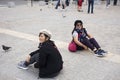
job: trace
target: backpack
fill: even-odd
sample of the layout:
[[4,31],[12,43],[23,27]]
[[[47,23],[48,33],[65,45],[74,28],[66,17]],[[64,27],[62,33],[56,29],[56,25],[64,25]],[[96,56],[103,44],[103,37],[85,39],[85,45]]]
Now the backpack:
[[77,46],[75,42],[73,41],[71,41],[68,46],[68,50],[71,52],[76,52],[77,50]]

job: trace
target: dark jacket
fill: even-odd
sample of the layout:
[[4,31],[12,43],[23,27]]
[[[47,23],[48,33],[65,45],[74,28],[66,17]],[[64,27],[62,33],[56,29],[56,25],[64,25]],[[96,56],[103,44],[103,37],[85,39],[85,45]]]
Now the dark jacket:
[[48,76],[52,74],[57,73],[63,68],[63,64],[62,57],[60,53],[55,45],[52,41],[49,40],[39,45],[39,49],[32,53],[31,55],[34,55],[35,53],[39,53],[39,60],[34,66],[37,68],[39,68],[39,74],[40,78],[42,76]]
[[81,43],[83,40],[83,39],[88,37],[88,34],[85,28],[81,28],[83,29],[75,29],[75,30],[78,34],[78,39]]

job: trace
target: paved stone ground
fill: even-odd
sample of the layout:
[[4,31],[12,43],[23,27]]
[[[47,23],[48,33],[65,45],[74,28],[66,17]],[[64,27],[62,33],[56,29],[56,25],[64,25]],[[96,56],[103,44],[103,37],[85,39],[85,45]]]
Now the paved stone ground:
[[[4,52],[0,47],[0,80],[37,80],[38,74],[38,70],[33,68],[33,66],[30,67],[29,70],[23,70],[19,69],[16,67],[18,62],[25,59],[25,58],[29,53],[37,48],[38,44],[37,36],[38,36],[40,30],[45,28],[50,30],[53,34],[52,38],[56,43],[63,57],[64,63],[64,68],[61,72],[60,75],[54,78],[50,79],[44,79],[40,78],[39,80],[120,80],[119,73],[120,75],[120,30],[120,6],[112,6],[112,4],[109,8],[105,8],[105,4],[104,3],[100,5],[95,5],[95,9],[94,14],[87,14],[87,6],[83,4],[83,8],[84,12],[78,12],[76,11],[76,7],[75,5],[71,5],[65,12],[60,10],[56,10],[55,11],[54,6],[38,6],[38,4],[35,4],[33,8],[28,5],[17,5],[16,7],[12,8],[4,7],[0,7],[0,45],[4,44],[10,46],[12,46],[12,50],[8,52]],[[71,32],[73,28],[74,21],[78,19],[81,19],[84,23],[84,27],[86,27],[89,33],[91,33],[97,40],[100,44],[102,48],[110,52],[107,56],[103,58],[99,58],[95,56],[92,52],[88,51],[79,51],[75,53],[72,53],[67,50],[68,43],[71,41]],[[61,16],[66,14],[66,17]],[[42,9],[42,11],[39,10]]]

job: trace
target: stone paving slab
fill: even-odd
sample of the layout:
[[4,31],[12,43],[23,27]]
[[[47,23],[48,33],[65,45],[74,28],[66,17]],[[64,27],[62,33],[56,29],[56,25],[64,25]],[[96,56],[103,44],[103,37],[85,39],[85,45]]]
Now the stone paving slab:
[[[120,80],[119,73],[120,75],[120,69],[119,71],[120,65],[120,34],[120,15],[119,17],[120,11],[120,6],[110,6],[110,8],[106,9],[104,4],[102,5],[95,5],[95,13],[93,14],[86,14],[87,8],[86,4],[83,7],[84,12],[80,13],[76,11],[76,6],[74,5],[70,6],[66,12],[60,10],[56,10],[55,11],[54,6],[47,7],[49,6],[41,6],[37,5],[33,7],[30,7],[25,5],[17,6],[14,8],[0,7],[0,45],[4,44],[10,46],[12,46],[12,50],[5,53],[0,47],[0,80],[37,80],[38,74],[38,70],[33,68],[33,66],[30,67],[29,70],[22,70],[17,68],[16,66],[19,61],[24,60],[24,59],[29,53],[37,48],[38,44],[37,39],[30,38],[33,37],[37,38],[39,31],[44,28],[48,29],[53,33],[53,37],[52,38],[56,43],[63,57],[64,63],[64,68],[61,72],[60,75],[54,78],[50,79],[44,79],[40,78],[39,80]],[[111,53],[112,54],[107,57],[103,58],[99,58],[95,56],[92,52],[88,51],[79,51],[75,53],[72,53],[67,50],[67,46],[68,44],[71,40],[71,30],[72,32],[74,22],[76,19],[80,19],[84,21],[84,25],[90,33],[94,35],[104,49],[110,51]],[[66,15],[66,17],[65,18],[61,15]],[[39,10],[42,9],[42,11]]]

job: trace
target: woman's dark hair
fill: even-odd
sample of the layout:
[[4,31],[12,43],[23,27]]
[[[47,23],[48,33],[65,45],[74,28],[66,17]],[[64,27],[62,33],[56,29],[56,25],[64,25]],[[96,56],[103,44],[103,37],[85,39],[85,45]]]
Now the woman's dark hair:
[[41,34],[44,34],[46,40],[48,37],[48,41],[47,39],[46,44],[49,44],[55,47],[57,46],[53,43],[55,42],[49,39],[51,38],[47,35],[43,33],[40,33],[39,36],[39,38]]
[[77,24],[80,23],[82,26],[83,28],[83,22],[80,20],[76,20],[74,23],[74,27],[72,31],[72,35],[75,29]]
[[46,40],[48,38],[49,41],[50,39],[51,38],[47,35],[43,33],[40,33],[39,36],[39,38],[41,34],[44,34]]

